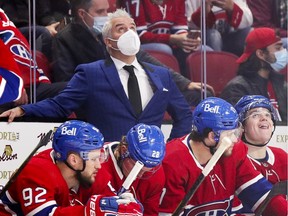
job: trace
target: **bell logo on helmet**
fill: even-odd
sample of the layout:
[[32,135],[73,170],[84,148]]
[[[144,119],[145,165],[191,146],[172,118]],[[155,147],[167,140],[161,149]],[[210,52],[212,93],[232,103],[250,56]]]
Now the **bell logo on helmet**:
[[204,112],[207,112],[220,114],[219,110],[220,106],[217,106],[211,107],[210,104],[205,104],[204,108]]
[[61,130],[61,135],[72,135],[73,136],[74,135],[75,137],[76,133],[76,128],[73,128],[69,130],[69,129],[66,128],[68,127],[63,127]]
[[146,129],[142,128],[144,129],[139,129],[137,130],[138,134],[138,138],[140,143],[145,142],[147,141],[147,137],[144,136],[144,135],[146,131]]

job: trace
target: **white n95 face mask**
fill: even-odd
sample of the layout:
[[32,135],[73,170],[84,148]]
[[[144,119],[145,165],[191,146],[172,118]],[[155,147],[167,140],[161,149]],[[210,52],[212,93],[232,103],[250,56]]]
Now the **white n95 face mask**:
[[108,20],[108,16],[102,16],[98,17],[93,17],[94,21],[93,27],[94,31],[98,34],[101,34],[102,32],[103,27],[104,25]]
[[288,63],[288,56],[287,49],[283,49],[274,53],[276,60],[276,62],[272,63],[270,63],[271,67],[277,72],[278,72],[284,68]]
[[[118,48],[122,54],[129,56],[131,56],[137,54],[140,48],[140,41],[139,37],[137,33],[130,29],[120,36],[118,40],[112,39],[110,37],[110,40],[115,41],[117,41],[117,44]],[[113,48],[113,49],[117,50],[118,49]]]

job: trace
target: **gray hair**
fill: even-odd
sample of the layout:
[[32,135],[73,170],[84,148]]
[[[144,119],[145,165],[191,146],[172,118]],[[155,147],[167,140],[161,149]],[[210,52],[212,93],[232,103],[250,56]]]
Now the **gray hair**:
[[112,18],[113,19],[121,17],[131,18],[131,16],[124,10],[126,9],[116,9],[116,11],[112,13],[108,13],[108,20],[104,25],[102,31],[103,40],[104,39],[110,37],[111,37],[112,22]]

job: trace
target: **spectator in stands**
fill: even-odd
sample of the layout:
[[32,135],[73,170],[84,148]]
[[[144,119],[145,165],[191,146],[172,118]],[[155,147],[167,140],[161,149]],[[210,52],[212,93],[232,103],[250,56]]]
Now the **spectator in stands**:
[[[267,146],[272,136],[276,126],[275,123],[278,119],[277,113],[274,107],[269,100],[269,99],[261,95],[248,95],[243,97],[236,103],[235,108],[239,115],[239,120],[242,124],[244,129],[242,136],[242,140],[248,148],[248,157],[255,168],[262,173],[262,174],[267,180],[273,184],[277,183],[281,181],[285,181],[288,179],[287,170],[288,160],[287,153],[282,149],[275,147]],[[245,209],[245,204],[243,209],[241,211],[242,214],[246,213],[247,214],[251,213],[251,209]]]
[[257,28],[258,27],[267,27],[275,29],[280,31],[280,36],[281,36],[284,48],[288,48],[287,27],[288,14],[287,12],[288,8],[287,4],[287,0],[247,0],[247,3],[253,15],[253,27]]
[[[72,13],[73,19],[72,23],[69,24],[55,36],[53,48],[53,77],[55,81],[69,81],[74,74],[76,66],[80,64],[93,62],[97,60],[104,59],[108,57],[107,51],[102,36],[102,28],[106,18],[107,21],[107,12],[109,5],[107,0],[74,0],[71,4]],[[200,96],[201,84],[199,83],[192,82],[177,72],[171,71],[174,80],[180,90],[184,95],[190,106],[196,106],[202,98]],[[144,51],[140,50],[137,54],[137,58],[141,61],[148,62],[157,65],[164,66]],[[207,86],[209,91],[207,95],[213,95],[214,91],[211,86]]]
[[[52,97],[59,93],[62,89],[63,90],[67,83],[65,82],[51,83],[47,77],[46,77],[41,68],[38,68],[37,63],[33,61],[32,55],[27,40],[15,26],[8,18],[2,9],[0,9],[0,38],[9,49],[18,65],[19,68],[22,74],[22,77],[26,91],[28,94],[30,102],[34,101],[34,95],[29,94],[30,90],[34,89],[34,80],[36,83],[36,96],[35,100],[39,101],[49,97]],[[33,69],[35,69],[35,77],[34,74]],[[10,106],[6,108],[11,108]]]
[[[136,58],[136,54],[139,50],[140,46],[140,41],[136,31],[136,26],[132,18],[123,10],[118,9],[108,17],[108,21],[104,25],[102,33],[106,46],[111,58],[104,60],[100,60],[92,63],[79,65],[76,69],[76,73],[69,82],[64,90],[54,98],[44,100],[35,104],[25,105],[12,109],[1,114],[0,117],[5,117],[9,116],[9,123],[15,118],[24,115],[28,116],[49,117],[66,117],[82,105],[87,113],[87,120],[99,128],[105,136],[106,141],[120,140],[123,134],[126,134],[131,127],[140,122],[160,127],[166,109],[173,119],[173,127],[169,138],[179,137],[191,130],[191,126],[192,116],[190,108],[178,89],[171,77],[169,70],[164,67],[157,66],[144,62],[140,64]],[[134,73],[140,84],[133,91],[129,91],[131,82],[128,82],[129,73],[127,65],[136,72]],[[137,107],[134,101],[130,101],[135,91],[140,94],[133,98],[137,101]]]
[[186,69],[186,57],[193,51],[199,50],[201,42],[200,37],[194,38],[187,37],[188,33],[187,19],[185,15],[185,0],[166,0],[162,1],[152,0],[145,0],[139,1],[135,4],[133,1],[127,0],[122,0],[120,3],[121,7],[125,8],[134,19],[137,26],[137,31],[142,44],[142,49],[146,49],[159,50],[163,52],[173,53],[178,60],[181,71],[180,71],[183,76],[188,77]]
[[100,216],[111,215],[142,215],[142,206],[134,199],[132,194],[128,193],[116,197],[111,188],[109,182],[109,173],[102,172],[100,176],[97,171],[101,170],[101,165],[105,160],[107,156],[103,148],[104,140],[103,136],[99,130],[92,125],[78,120],[72,120],[65,122],[58,127],[53,136],[52,149],[45,150],[34,156],[31,159],[1,198],[0,207],[0,213],[2,216],[17,215],[75,215],[79,216],[94,215]]
[[278,72],[283,69],[288,64],[287,50],[283,48],[283,44],[279,35],[271,28],[257,28],[250,32],[246,39],[246,45],[244,53],[237,61],[240,65],[238,71],[237,76],[230,81],[223,90],[220,97],[235,105],[240,98],[245,95],[261,95],[267,97],[275,107],[279,116],[283,123],[287,123],[287,80],[286,82],[284,76]]
[[[216,51],[226,51],[231,52],[239,56],[242,54],[244,45],[245,38],[251,29],[251,27],[253,20],[251,12],[246,3],[246,0],[205,0],[206,24],[206,44]],[[201,24],[201,0],[188,0],[186,3],[186,12],[188,20],[190,23],[191,27],[196,27],[200,28]]]

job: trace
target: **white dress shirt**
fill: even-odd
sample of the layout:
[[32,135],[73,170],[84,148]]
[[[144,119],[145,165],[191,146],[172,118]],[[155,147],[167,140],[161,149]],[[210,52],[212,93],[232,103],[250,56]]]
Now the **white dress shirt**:
[[[153,95],[153,91],[151,86],[149,82],[149,78],[148,76],[142,67],[137,60],[137,58],[130,64],[134,66],[134,72],[137,78],[140,91],[142,105],[142,109],[143,111],[149,102]],[[119,75],[122,85],[127,96],[128,98],[128,89],[127,85],[129,76],[129,73],[124,69],[122,68],[127,64],[111,56],[111,58],[113,61],[115,65]]]

